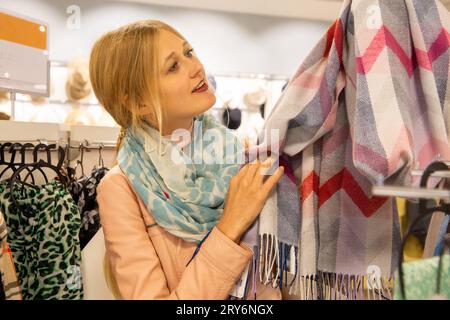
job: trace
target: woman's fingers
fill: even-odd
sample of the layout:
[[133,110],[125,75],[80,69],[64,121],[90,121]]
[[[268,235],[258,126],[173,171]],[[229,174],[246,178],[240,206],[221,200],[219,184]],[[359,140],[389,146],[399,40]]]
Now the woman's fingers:
[[284,167],[281,166],[277,168],[277,169],[274,173],[274,174],[269,177],[264,183],[261,191],[267,196],[276,185],[282,176],[284,172]]
[[242,167],[241,168],[236,175],[236,178],[240,178],[246,175],[246,173],[248,170],[248,166],[247,164]]
[[246,174],[245,179],[246,179],[248,184],[250,185],[252,182],[256,173],[257,175],[261,164],[261,162],[257,160],[255,160],[255,161],[249,164],[248,163],[249,168]]
[[261,163],[260,167],[257,173],[255,174],[253,182],[259,184],[259,185],[263,183],[264,178],[269,170],[273,164],[274,163],[273,159],[269,158],[267,159]]

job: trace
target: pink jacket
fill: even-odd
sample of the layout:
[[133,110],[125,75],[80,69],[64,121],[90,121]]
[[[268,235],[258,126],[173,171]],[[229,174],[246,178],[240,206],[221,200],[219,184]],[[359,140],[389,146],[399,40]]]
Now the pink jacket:
[[[115,166],[102,180],[97,189],[97,197],[107,253],[112,272],[123,299],[215,299],[220,300],[227,299],[229,293],[252,257],[253,251],[243,244],[238,245],[214,227],[191,263],[186,267],[195,250],[197,245],[176,237],[169,233],[157,224],[119,167]],[[262,285],[258,277],[256,287],[257,299],[281,299],[280,289]],[[251,296],[253,289],[251,284],[248,293],[248,299],[253,299]]]

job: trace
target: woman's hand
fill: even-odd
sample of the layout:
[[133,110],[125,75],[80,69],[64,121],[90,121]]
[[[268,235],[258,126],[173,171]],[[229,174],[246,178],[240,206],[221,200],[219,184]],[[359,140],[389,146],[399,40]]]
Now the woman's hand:
[[271,165],[270,158],[268,161],[262,162],[258,161],[246,165],[231,179],[229,191],[225,203],[223,215],[217,225],[217,228],[235,242],[239,243],[241,237],[259,215],[267,199],[283,174],[283,167],[279,167],[275,172],[264,181],[264,173]]

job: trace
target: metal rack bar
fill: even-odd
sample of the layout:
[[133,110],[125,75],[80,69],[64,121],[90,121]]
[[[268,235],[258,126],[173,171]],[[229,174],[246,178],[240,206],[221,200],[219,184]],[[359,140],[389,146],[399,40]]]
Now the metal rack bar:
[[85,149],[101,149],[99,148],[108,149],[115,149],[117,145],[117,141],[90,141],[86,139],[82,141],[70,141],[69,146],[69,148],[74,149],[78,149],[81,147]]
[[376,196],[391,197],[396,197],[414,199],[437,199],[450,200],[450,190],[444,189],[433,189],[413,187],[393,186],[372,186],[372,195]]
[[52,144],[56,144],[57,146],[61,145],[65,145],[68,144],[68,141],[64,140],[49,140],[45,139],[25,140],[17,140],[13,139],[15,140],[0,140],[0,144],[3,143],[18,143],[22,144],[29,143],[35,144],[35,143],[48,145]]
[[211,72],[212,77],[213,76],[222,77],[245,78],[251,79],[272,80],[283,80],[287,81],[291,78],[290,77],[285,75],[269,74],[257,73],[243,73],[239,72],[231,73]]
[[[443,178],[450,178],[450,170],[446,170],[444,171],[436,171],[430,175],[430,177]],[[422,176],[424,171],[420,170],[412,170],[411,172],[411,176],[419,177]]]

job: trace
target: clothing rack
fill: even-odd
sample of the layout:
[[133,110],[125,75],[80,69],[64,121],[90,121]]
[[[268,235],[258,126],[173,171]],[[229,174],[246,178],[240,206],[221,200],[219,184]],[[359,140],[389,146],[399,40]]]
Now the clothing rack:
[[254,109],[244,108],[239,106],[235,108],[229,107],[227,108],[222,106],[220,107],[214,107],[208,110],[208,111],[212,110],[211,111],[217,110],[218,111],[222,111],[227,109],[231,110],[238,109],[243,112],[254,113],[260,113],[260,110],[258,109]]
[[115,149],[117,145],[117,141],[90,141],[86,139],[82,140],[84,141],[79,142],[71,141],[69,145],[69,148],[74,149],[78,149],[83,148],[86,150],[110,149]]
[[376,196],[391,197],[396,197],[414,199],[435,199],[450,200],[450,190],[442,189],[432,189],[415,187],[393,186],[372,186],[372,195]]
[[[446,170],[447,171],[437,171],[431,174],[430,177],[441,178],[450,178],[450,171]],[[423,171],[421,170],[412,170],[411,172],[411,176],[418,177],[422,176],[423,175]]]
[[272,74],[254,73],[244,73],[240,72],[230,73],[222,73],[218,72],[216,73],[212,72],[211,75],[214,76],[220,77],[241,78],[253,79],[270,80],[282,80],[289,81],[290,77],[285,75]]
[[23,144],[30,143],[36,143],[48,145],[52,144],[56,144],[57,146],[62,145],[64,145],[68,143],[66,140],[51,140],[43,139],[27,140],[13,139],[11,140],[0,140],[0,143],[19,143]]
[[[433,172],[430,176],[432,177],[441,178],[450,178],[450,173],[448,170],[444,170],[442,171],[437,171]],[[417,177],[418,176],[422,176],[424,171],[422,170],[412,170],[411,172],[411,176]],[[441,161],[445,164],[450,168],[450,161]]]
[[[66,148],[68,145],[68,141],[62,140],[51,140],[41,139],[37,139],[35,140],[8,140],[0,141],[0,144],[11,143],[11,145],[9,146],[4,147],[4,151],[10,151],[14,148],[18,151],[31,151],[35,150],[35,146],[38,145],[43,145],[48,146],[54,144],[55,148],[50,149],[47,151],[54,152],[59,152],[59,147]],[[23,145],[27,145],[25,144],[31,144],[34,146],[29,146],[24,148]],[[16,144],[20,144],[21,146],[17,146]]]
[[[73,106],[74,105],[88,107],[94,106],[96,107],[101,106],[101,104],[87,101],[85,102],[72,102],[68,100],[63,100],[53,99],[49,100],[48,100],[41,104],[65,105],[69,105]],[[18,103],[35,104],[37,104],[32,101],[23,99],[16,99],[15,102]]]

